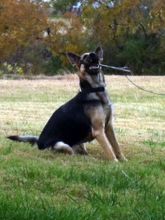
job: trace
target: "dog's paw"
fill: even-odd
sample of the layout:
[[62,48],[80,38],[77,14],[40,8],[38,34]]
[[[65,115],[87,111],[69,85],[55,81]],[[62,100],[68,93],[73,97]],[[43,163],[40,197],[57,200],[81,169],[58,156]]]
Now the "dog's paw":
[[128,160],[125,156],[121,156],[119,159],[120,162],[127,162]]
[[118,162],[120,161],[116,158],[115,157],[114,162]]

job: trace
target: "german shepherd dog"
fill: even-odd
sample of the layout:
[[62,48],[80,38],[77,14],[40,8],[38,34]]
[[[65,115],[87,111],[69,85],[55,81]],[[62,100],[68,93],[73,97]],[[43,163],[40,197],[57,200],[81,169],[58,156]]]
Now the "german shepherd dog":
[[87,154],[87,151],[84,145],[85,142],[89,142],[96,139],[103,148],[108,159],[116,161],[121,160],[126,160],[121,151],[115,135],[112,123],[112,108],[106,89],[105,79],[99,64],[103,61],[103,51],[101,47],[98,47],[95,52],[85,53],[80,56],[69,52],[66,54],[72,64],[78,68],[78,73],[80,88],[80,92],[72,99],[56,110],[46,124],[39,137],[29,136],[9,136],[8,138],[15,141],[26,142],[33,144],[37,144],[39,149],[53,148],[56,151],[64,151],[70,154],[74,154],[78,153],[83,154]]

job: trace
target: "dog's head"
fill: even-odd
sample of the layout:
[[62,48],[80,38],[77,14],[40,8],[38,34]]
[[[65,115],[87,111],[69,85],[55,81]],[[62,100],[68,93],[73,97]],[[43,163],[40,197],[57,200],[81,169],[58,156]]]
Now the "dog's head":
[[68,52],[67,55],[67,56],[72,64],[72,65],[76,66],[79,70],[78,76],[79,76],[81,82],[86,82],[92,87],[97,87],[103,85],[104,81],[104,78],[99,65],[103,60],[103,51],[101,47],[99,47],[93,52],[85,53],[80,56],[73,53]]

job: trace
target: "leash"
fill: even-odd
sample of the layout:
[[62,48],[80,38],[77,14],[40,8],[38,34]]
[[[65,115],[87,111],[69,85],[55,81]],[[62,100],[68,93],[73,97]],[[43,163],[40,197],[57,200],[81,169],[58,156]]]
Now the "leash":
[[165,93],[158,93],[151,90],[144,89],[144,88],[136,84],[126,75],[125,74],[126,79],[133,85],[140,90],[147,92],[151,94],[163,96],[165,96]]
[[132,72],[129,68],[125,66],[126,67],[118,67],[112,66],[101,64],[100,65],[101,67],[110,68],[116,70],[122,71],[125,72],[132,73]]
[[[144,89],[144,88],[138,85],[130,79],[128,75],[124,75],[127,80],[138,89],[149,93],[152,94],[156,95],[165,96],[165,93],[158,93],[151,90]],[[101,67],[109,68],[114,70],[118,70],[123,72],[132,73],[130,74],[134,73],[127,67],[120,67],[110,66],[108,65],[100,64]]]

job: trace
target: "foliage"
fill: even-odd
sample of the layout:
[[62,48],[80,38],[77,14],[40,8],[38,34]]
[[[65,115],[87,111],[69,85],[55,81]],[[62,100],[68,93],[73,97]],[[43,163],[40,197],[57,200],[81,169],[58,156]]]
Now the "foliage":
[[1,75],[6,74],[14,74],[23,75],[24,72],[22,67],[21,67],[16,63],[13,65],[10,64],[6,62],[4,62],[1,66]]
[[44,66],[44,73],[50,75],[52,75],[59,74],[60,70],[63,65],[62,64],[62,58],[61,60],[59,56],[53,56]]
[[55,11],[53,12],[58,14],[59,12],[61,15],[67,12],[68,11],[69,11],[73,4],[74,4],[78,1],[76,0],[62,0],[54,1],[52,0],[51,2],[53,6]]
[[[102,44],[106,48],[107,54],[106,60],[109,64],[110,61],[119,64],[117,65],[123,64],[123,57],[126,64],[130,64],[137,73],[142,72],[144,73],[147,69],[152,73],[156,72],[160,73],[165,71],[165,67],[163,63],[164,57],[160,57],[160,53],[164,53],[165,51],[160,45],[164,41],[165,19],[165,6],[163,0],[152,1],[140,0],[133,1],[129,0],[126,0],[121,3],[115,0],[115,4],[113,8],[109,8],[104,5],[97,9],[97,10],[88,4],[84,9],[83,17],[84,19],[84,23],[90,32],[90,36],[91,41],[95,44]],[[152,72],[152,66],[155,60],[156,61],[157,67]],[[116,50],[116,54],[113,54],[113,50]],[[114,55],[112,60],[111,54]],[[90,15],[93,14],[92,18]]]
[[[56,1],[52,0],[50,4],[54,9],[54,17],[51,15],[48,19],[48,9],[41,0],[34,1],[26,0],[22,1],[12,0],[1,0],[0,5],[0,63],[7,62],[13,65],[16,63],[20,66],[27,66],[28,62],[32,65],[31,74],[46,73],[51,74],[56,73],[61,69],[71,68],[65,56],[65,51],[71,51],[77,53],[81,53],[88,50],[94,50],[99,44],[103,47],[105,56],[104,63],[120,66],[127,65],[131,67],[136,74],[163,74],[165,71],[164,55],[165,51],[165,9],[164,0],[137,0],[133,1],[129,0],[120,1],[116,0],[112,1],[107,0],[103,2],[99,1],[99,5],[95,7],[92,0],[82,1],[81,16],[71,13],[70,8],[78,1],[72,0],[65,0]],[[45,58],[45,51],[49,53]],[[25,67],[24,73],[28,72]]]
[[61,20],[58,20],[50,22],[51,31],[51,35],[50,36],[46,41],[48,46],[51,50],[52,51],[54,56],[59,59],[61,60],[62,66],[65,66],[65,68],[70,66],[66,58],[66,57],[65,53],[68,51],[72,51],[79,54],[80,53],[84,52],[85,48],[87,49],[88,40],[86,36],[86,29],[85,31],[81,20],[81,18],[74,15],[70,13],[66,13],[63,18],[65,19]]
[[76,2],[67,0],[63,5],[61,0],[54,2],[54,6],[64,14],[63,16],[63,20],[57,20],[53,22],[54,24],[50,25],[53,31],[51,38],[51,47],[55,54],[60,57],[62,64],[66,66],[66,60],[63,55],[67,50],[79,53],[83,51],[92,50],[98,45],[102,45],[105,52],[105,58],[104,62],[108,64],[119,65],[128,65],[133,69],[135,73],[142,74],[161,74],[165,72],[164,58],[163,53],[165,53],[165,49],[163,45],[164,40],[165,8],[163,0],[152,1],[142,0],[133,1],[129,0],[119,1],[112,1],[115,3],[110,7],[107,6],[110,1],[104,1],[106,2],[101,4],[97,8],[93,6],[93,1],[83,1],[82,3],[83,8],[81,16],[75,16],[75,14],[67,12],[67,5],[69,7]]
[[24,49],[30,46],[36,42],[42,35],[43,30],[47,27],[47,16],[42,5],[38,5],[34,3],[29,0],[20,1],[14,0],[1,0],[0,3],[0,62],[8,60],[13,63],[14,63],[20,59],[20,55],[22,56]]

